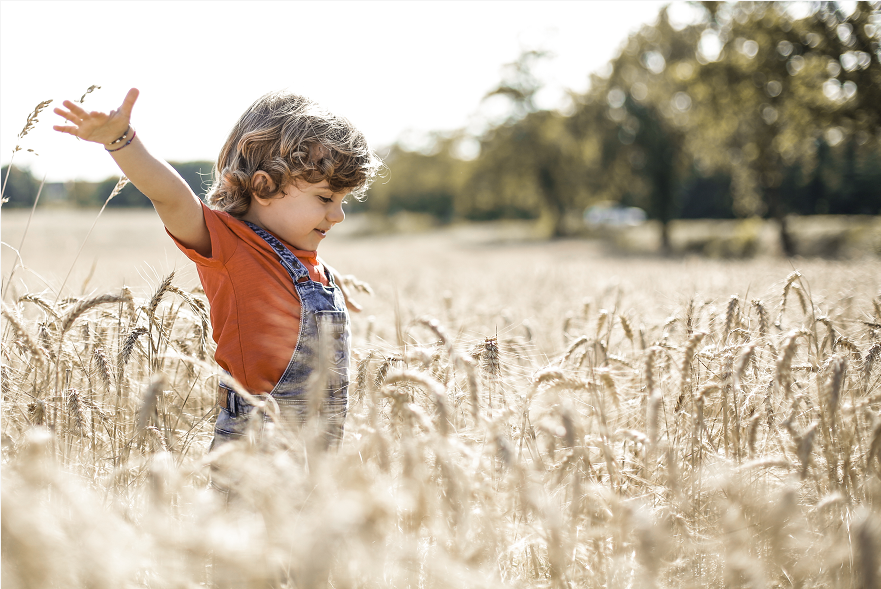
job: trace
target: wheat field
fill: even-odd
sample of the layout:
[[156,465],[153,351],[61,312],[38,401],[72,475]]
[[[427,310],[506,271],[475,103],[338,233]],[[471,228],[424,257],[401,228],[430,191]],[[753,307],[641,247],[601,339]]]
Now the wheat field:
[[[156,219],[105,212],[60,294],[58,290],[96,213],[59,217],[37,211],[12,282],[6,287],[14,261],[4,249],[2,364],[2,573],[3,587],[378,587],[880,587],[881,569],[881,262],[876,258],[848,261],[615,257],[586,241],[531,241],[517,226],[468,226],[416,235],[330,238],[321,253],[337,269],[370,283],[374,293],[356,295],[365,310],[354,317],[354,350],[345,437],[338,451],[322,451],[320,416],[296,432],[271,426],[278,408],[259,401],[257,413],[271,425],[243,442],[209,454],[217,380],[206,302],[191,267],[177,257]],[[3,241],[17,248],[26,216],[3,213]],[[65,226],[70,246],[53,247]]]

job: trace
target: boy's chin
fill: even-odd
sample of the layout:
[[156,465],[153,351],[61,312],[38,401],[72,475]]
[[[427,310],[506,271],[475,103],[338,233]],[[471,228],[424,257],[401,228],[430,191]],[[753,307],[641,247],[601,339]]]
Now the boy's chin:
[[316,251],[321,243],[320,240],[310,240],[306,242],[302,242],[300,246],[294,246],[298,249],[302,251]]

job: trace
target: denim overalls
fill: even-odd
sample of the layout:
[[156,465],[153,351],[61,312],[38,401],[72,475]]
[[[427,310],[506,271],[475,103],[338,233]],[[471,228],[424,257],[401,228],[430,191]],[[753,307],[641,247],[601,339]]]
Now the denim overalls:
[[[278,255],[281,263],[292,279],[301,304],[301,320],[297,344],[288,365],[278,382],[270,393],[278,405],[280,416],[279,425],[294,429],[305,423],[309,413],[310,394],[320,389],[322,395],[320,410],[328,445],[337,446],[342,438],[347,406],[348,369],[350,353],[350,327],[343,294],[328,271],[329,287],[311,280],[307,269],[280,241],[263,229],[245,221]],[[212,450],[226,442],[241,438],[245,433],[249,414],[255,408],[221,382],[221,394],[226,394],[227,408],[221,407],[215,426],[215,436],[211,446]],[[269,416],[265,416],[258,430],[262,433]],[[324,372],[323,384],[315,380]]]

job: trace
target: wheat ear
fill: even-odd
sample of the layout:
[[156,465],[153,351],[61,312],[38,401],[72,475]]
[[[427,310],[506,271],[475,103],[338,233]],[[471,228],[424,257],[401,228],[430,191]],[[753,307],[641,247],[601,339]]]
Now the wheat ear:
[[30,293],[28,293],[19,298],[19,302],[29,302],[35,304],[45,311],[53,320],[57,320],[60,317],[50,303],[38,295]]
[[40,348],[27,331],[21,324],[13,312],[7,307],[5,303],[0,302],[2,306],[2,316],[12,325],[17,337],[21,339],[28,350],[30,350],[32,357],[37,364],[41,366],[46,365],[46,356],[44,351]]
[[128,299],[122,294],[119,295],[109,294],[99,296],[81,300],[69,311],[64,315],[61,325],[61,334],[65,333],[73,324],[79,316],[96,306],[104,304],[124,302]]

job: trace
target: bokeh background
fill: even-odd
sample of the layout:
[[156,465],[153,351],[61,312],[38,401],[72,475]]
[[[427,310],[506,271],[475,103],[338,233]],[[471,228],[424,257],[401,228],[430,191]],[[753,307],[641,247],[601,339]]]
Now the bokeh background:
[[[542,236],[600,235],[630,250],[691,252],[735,258],[760,254],[847,256],[880,253],[879,228],[872,218],[881,212],[881,84],[879,3],[627,3],[455,4],[221,4],[177,3],[159,11],[151,4],[42,4],[7,2],[2,4],[2,151],[6,207],[30,207],[45,175],[41,206],[100,207],[117,180],[111,161],[94,145],[80,145],[50,131],[51,103],[24,137],[15,135],[37,102],[80,97],[95,108],[113,108],[131,85],[143,90],[134,116],[140,133],[157,154],[172,161],[200,195],[210,182],[211,161],[235,119],[255,97],[272,88],[289,87],[316,98],[360,125],[387,163],[390,171],[350,213],[367,215],[357,226],[363,232],[433,227],[464,221],[528,219]],[[110,203],[109,207],[149,207],[149,202],[131,185]],[[639,207],[652,222],[639,231],[625,228],[640,221],[621,214],[620,207]],[[676,220],[716,219],[720,224],[681,223],[677,242]],[[585,210],[598,207],[585,224]]]

